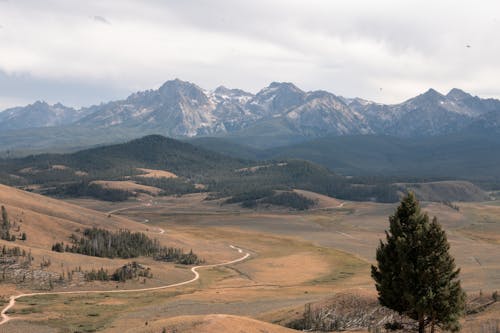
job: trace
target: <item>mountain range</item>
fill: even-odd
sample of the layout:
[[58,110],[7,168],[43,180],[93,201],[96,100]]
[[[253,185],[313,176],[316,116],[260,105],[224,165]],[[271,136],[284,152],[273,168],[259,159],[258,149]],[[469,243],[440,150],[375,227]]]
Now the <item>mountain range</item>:
[[[70,132],[79,138],[73,140],[80,145],[108,142],[121,138],[128,139],[152,133],[174,137],[225,136],[264,146],[277,146],[282,144],[329,136],[356,135],[385,135],[407,138],[437,136],[464,131],[484,132],[484,130],[497,132],[500,127],[500,100],[479,98],[458,89],[452,89],[446,96],[433,89],[401,103],[389,105],[377,103],[359,98],[345,98],[326,91],[303,91],[291,83],[272,83],[255,94],[238,89],[230,89],[222,86],[212,91],[205,90],[192,83],[176,79],[165,82],[159,89],[133,93],[125,99],[77,109],[64,106],[60,104],[50,105],[41,101],[24,107],[16,107],[0,112],[0,140],[8,149],[16,148],[16,142],[6,139],[11,135],[24,144],[34,141],[46,140],[50,133],[61,138],[61,133]],[[102,142],[94,142],[84,137],[102,137]],[[38,128],[30,131],[28,140],[24,129]]]

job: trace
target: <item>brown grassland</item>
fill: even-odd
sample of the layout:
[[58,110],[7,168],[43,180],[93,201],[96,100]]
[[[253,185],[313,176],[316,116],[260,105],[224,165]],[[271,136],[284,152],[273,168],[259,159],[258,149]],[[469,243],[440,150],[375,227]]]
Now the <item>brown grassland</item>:
[[[318,199],[318,207],[308,212],[298,212],[270,207],[251,210],[204,199],[206,194],[193,194],[180,197],[141,197],[125,203],[110,203],[87,199],[59,201],[0,186],[0,203],[6,206],[12,219],[17,219],[28,236],[27,242],[17,241],[13,244],[32,250],[35,260],[50,256],[52,263],[49,268],[57,272],[63,267],[101,268],[114,269],[131,260],[96,258],[73,254],[51,252],[50,245],[57,241],[64,240],[79,227],[98,226],[115,230],[121,228],[145,232],[162,243],[194,251],[209,263],[219,263],[239,256],[227,246],[233,244],[251,253],[250,259],[234,265],[200,270],[201,278],[192,284],[170,289],[147,292],[107,294],[49,295],[21,298],[9,315],[17,318],[0,327],[0,332],[94,332],[162,332],[163,328],[168,332],[286,332],[293,331],[274,324],[283,324],[292,317],[300,316],[306,303],[323,301],[341,293],[351,293],[376,298],[369,272],[370,263],[374,262],[375,248],[388,225],[387,218],[395,208],[394,204],[343,202],[304,191],[300,193]],[[438,203],[422,203],[431,216],[436,215],[448,233],[452,252],[462,270],[461,277],[464,288],[470,293],[489,293],[500,288],[500,208],[496,202],[459,204],[459,211]],[[192,275],[188,269],[173,264],[159,263],[147,258],[137,258],[140,262],[152,268],[154,278],[147,281],[146,288],[190,279]],[[88,283],[60,288],[64,290],[100,290],[122,288],[138,288],[144,286],[140,280],[123,283]],[[500,308],[495,304],[482,312],[464,319],[464,330],[471,333],[480,322],[500,317]],[[3,283],[0,292],[4,299],[13,293],[25,291]],[[158,228],[165,229],[165,234],[158,234]],[[107,212],[129,207],[111,214]],[[0,244],[14,245],[3,240]]]

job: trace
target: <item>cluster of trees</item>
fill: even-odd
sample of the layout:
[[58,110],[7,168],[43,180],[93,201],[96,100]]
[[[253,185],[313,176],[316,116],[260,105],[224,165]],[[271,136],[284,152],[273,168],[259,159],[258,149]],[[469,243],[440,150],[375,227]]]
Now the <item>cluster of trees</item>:
[[234,203],[240,203],[243,207],[250,208],[257,206],[257,200],[274,195],[274,191],[270,189],[266,188],[258,188],[242,192],[236,193],[226,200],[225,202],[229,204]]
[[28,255],[32,260],[31,253],[25,253],[27,252],[23,249],[20,249],[20,248],[16,246],[11,248],[4,245],[2,248],[0,255],[2,257],[25,257]]
[[242,207],[249,208],[257,207],[258,203],[275,205],[289,207],[298,210],[305,210],[315,206],[315,201],[295,192],[287,191],[277,192],[270,189],[253,189],[245,192],[237,193],[225,201],[227,203],[240,203]]
[[149,267],[145,267],[141,265],[136,262],[131,262],[119,268],[112,274],[111,279],[115,281],[125,282],[127,280],[143,277],[152,278],[153,275]]
[[18,247],[7,247],[4,245],[1,250],[0,255],[0,267],[2,268],[0,278],[1,281],[5,281],[7,278],[7,273],[10,265],[16,265],[20,264],[24,268],[29,268],[34,260],[31,254],[31,251],[27,252],[25,250]]
[[[396,202],[400,199],[397,194],[397,189],[388,183],[366,184],[357,182],[357,179],[350,179],[337,175],[324,167],[300,160],[292,160],[285,163],[270,163],[266,168],[250,169],[239,173],[229,169],[224,173],[207,177],[206,182],[209,191],[219,193],[218,197],[224,197],[238,195],[242,193],[275,190],[288,191],[294,189],[303,189],[346,200],[355,200],[389,202]],[[253,198],[248,198],[250,206]]]
[[142,277],[147,278],[152,278],[153,276],[149,267],[145,267],[141,265],[134,261],[123,266],[117,269],[114,273],[110,274],[103,267],[98,270],[91,269],[93,270],[84,273],[84,277],[86,281],[115,281],[124,282],[133,279]]
[[[16,240],[16,236],[15,235],[11,233],[11,229],[12,225],[9,219],[8,214],[6,208],[2,204],[1,209],[1,211],[2,219],[0,227],[0,239],[14,242]],[[20,239],[24,241],[27,240],[27,235],[24,231],[20,235]],[[17,226],[17,230],[19,233],[20,229],[20,227],[18,224]],[[14,227],[16,226],[16,222],[14,222]]]
[[460,211],[460,207],[459,206],[455,204],[450,201],[442,201],[442,204],[451,208],[452,209],[457,210],[455,211]]
[[269,204],[289,207],[298,210],[305,210],[310,208],[314,206],[316,202],[315,201],[297,193],[293,192],[281,192],[274,195],[263,199],[263,203]]
[[153,240],[143,233],[139,232],[132,232],[128,230],[120,230],[116,232],[112,232],[107,229],[95,228],[88,228],[83,231],[83,236],[79,237],[73,233],[70,237],[71,241],[68,245],[63,242],[57,242],[52,246],[52,250],[58,252],[69,252],[98,257],[117,258],[134,258],[140,256],[149,256],[161,261],[166,261],[189,265],[202,262],[194,252],[185,253],[182,249],[177,248],[161,246],[157,240]]
[[95,198],[100,200],[116,202],[121,201],[125,201],[134,194],[129,191],[119,189],[105,188],[95,183],[91,183],[87,180],[83,180],[77,182],[58,185],[56,187],[46,191],[45,194],[56,196],[65,197],[67,196],[72,197],[81,197],[86,196]]
[[203,263],[203,260],[199,259],[197,255],[193,253],[192,248],[189,253],[185,253],[182,249],[170,247],[162,247],[154,257],[154,259],[159,261],[174,262],[179,264],[188,265],[192,265],[199,264]]
[[99,270],[92,269],[91,271],[84,272],[84,276],[85,280],[90,282],[93,281],[109,281],[110,277],[108,271],[101,267]]
[[190,182],[185,179],[177,178],[153,178],[139,177],[135,177],[134,180],[138,183],[144,185],[156,187],[161,189],[160,195],[181,195],[200,192],[201,190],[197,188]]
[[83,236],[79,237],[74,234],[70,236],[71,243],[66,245],[62,242],[53,245],[52,250],[58,252],[69,252],[92,256],[101,257],[113,258],[117,257],[122,258],[132,258],[140,256],[151,256],[155,254],[160,247],[159,243],[155,240],[153,240],[143,233],[139,232],[131,232],[128,230],[120,230],[116,232],[112,232],[107,229],[95,228],[88,228],[83,231]]

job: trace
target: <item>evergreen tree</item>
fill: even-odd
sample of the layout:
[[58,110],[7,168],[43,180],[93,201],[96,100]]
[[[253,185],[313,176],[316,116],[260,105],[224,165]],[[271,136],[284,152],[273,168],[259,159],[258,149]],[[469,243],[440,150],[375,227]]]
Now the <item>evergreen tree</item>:
[[378,267],[372,266],[372,276],[375,282],[381,304],[400,313],[404,314],[417,321],[420,333],[424,333],[426,327],[430,325],[432,333],[438,327],[456,332],[460,329],[458,320],[464,309],[465,301],[465,295],[458,279],[459,269],[456,269],[453,257],[449,253],[449,244],[444,231],[435,218],[431,222],[427,214],[421,212],[419,204],[413,193],[409,193],[401,202],[395,213],[389,218],[390,224],[389,232],[386,232],[386,242],[381,241],[376,253]]
[[9,221],[7,211],[5,207],[5,206],[2,205],[1,207],[2,215],[2,220],[3,224],[6,224],[10,226],[10,222]]
[[1,239],[10,241],[11,239],[10,231],[11,225],[8,216],[6,208],[2,205],[1,208],[2,219],[2,223],[0,227],[0,237]]

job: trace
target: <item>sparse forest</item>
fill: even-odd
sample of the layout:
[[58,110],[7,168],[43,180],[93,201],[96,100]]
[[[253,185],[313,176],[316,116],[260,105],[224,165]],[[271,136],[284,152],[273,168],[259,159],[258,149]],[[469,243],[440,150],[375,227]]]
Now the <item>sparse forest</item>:
[[242,207],[249,208],[257,207],[258,204],[264,204],[288,207],[297,210],[305,210],[311,208],[315,205],[315,201],[307,198],[300,194],[294,192],[284,191],[278,192],[268,189],[257,189],[240,193],[237,193],[225,201],[227,203],[240,203]]
[[127,259],[142,256],[149,256],[161,261],[165,261],[188,265],[195,264],[202,262],[192,251],[186,253],[181,249],[161,246],[157,240],[153,240],[143,233],[139,232],[132,232],[128,230],[121,230],[114,232],[94,227],[83,230],[83,236],[78,236],[72,233],[69,243],[59,242],[53,244],[52,250],[56,252],[69,252],[98,257],[117,258]]
[[111,274],[107,273],[109,272],[103,268],[96,270],[94,269],[90,271],[84,272],[84,277],[86,281],[111,281],[126,282],[124,281],[140,278],[152,278],[153,276],[149,267],[146,267],[134,261],[127,264],[115,270],[115,272]]
[[92,197],[100,200],[116,202],[120,201],[124,201],[133,196],[133,194],[129,191],[119,189],[105,188],[97,184],[90,183],[86,180],[78,182],[58,185],[53,188],[46,191],[45,194],[57,197]]

